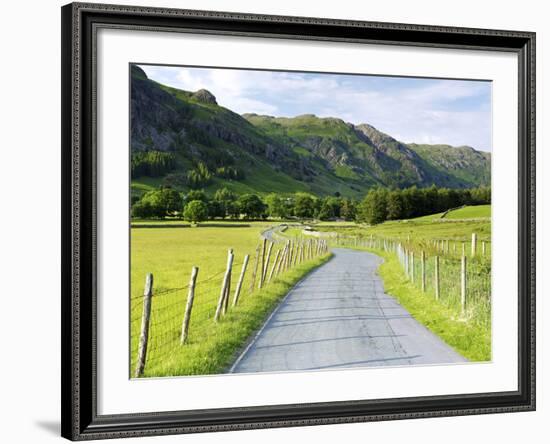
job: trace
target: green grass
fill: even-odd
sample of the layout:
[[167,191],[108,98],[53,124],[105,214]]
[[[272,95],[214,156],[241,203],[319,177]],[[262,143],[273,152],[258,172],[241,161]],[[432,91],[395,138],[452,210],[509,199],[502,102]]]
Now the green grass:
[[359,180],[360,176],[348,166],[344,165],[337,165],[335,168],[335,172],[336,176],[343,178],[350,179]]
[[469,206],[458,209],[451,211],[445,215],[444,219],[461,219],[484,218],[491,218],[491,205],[478,205],[476,206]]
[[445,222],[440,222],[436,219],[425,217],[422,218],[396,221],[390,221],[374,226],[370,226],[346,223],[335,223],[319,224],[314,227],[320,231],[337,231],[343,234],[358,236],[373,236],[404,240],[409,239],[413,241],[422,242],[447,239],[460,245],[464,241],[468,247],[472,233],[476,233],[480,241],[490,242],[491,238],[491,224],[490,219],[483,220],[469,219],[450,219]]
[[395,297],[411,314],[415,319],[424,325],[441,338],[458,352],[471,361],[486,361],[491,360],[491,331],[490,316],[485,316],[483,321],[479,320],[470,320],[462,318],[454,304],[446,304],[442,294],[442,301],[435,300],[433,293],[429,292],[424,293],[407,279],[395,255],[377,250],[370,250],[386,259],[378,271],[384,282],[385,291]]
[[[148,353],[144,376],[164,376],[214,374],[222,372],[229,366],[248,337],[261,326],[263,321],[289,289],[308,272],[328,259],[328,255],[307,261],[280,275],[259,291],[256,286],[251,293],[252,271],[254,267],[255,251],[259,244],[259,233],[272,224],[264,222],[252,222],[248,224],[228,223],[221,226],[174,228],[162,227],[149,229],[131,228],[131,373],[135,367],[141,319],[143,287],[146,273],[152,272],[154,276],[154,292],[152,303]],[[219,296],[229,248],[233,248],[235,255],[232,274],[232,287],[229,310],[217,324],[213,319]],[[199,266],[199,270],[187,345],[179,344],[182,320],[188,291],[187,286],[193,265]],[[238,306],[232,307],[234,292],[245,254],[251,255]],[[276,253],[283,246],[276,244],[273,248],[270,265],[274,263]],[[168,225],[173,221],[163,221]]]
[[491,205],[477,205],[475,206],[467,206],[446,212],[442,212],[419,217],[410,220],[417,222],[421,222],[425,221],[430,222],[446,222],[450,220],[490,218],[491,216]]

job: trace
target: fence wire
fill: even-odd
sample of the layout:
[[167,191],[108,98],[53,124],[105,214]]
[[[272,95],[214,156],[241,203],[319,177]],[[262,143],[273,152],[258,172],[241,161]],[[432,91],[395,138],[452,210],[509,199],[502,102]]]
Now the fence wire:
[[[410,283],[432,297],[437,298],[438,302],[450,309],[456,318],[485,326],[490,325],[491,315],[491,244],[489,239],[473,237],[466,239],[436,239],[413,241],[407,237],[395,239],[370,236],[365,237],[349,236],[339,236],[331,241],[333,245],[344,247],[374,249],[394,254],[398,259],[405,277]],[[462,261],[465,257],[465,276],[463,276]],[[436,259],[438,263],[438,271],[436,274]],[[437,295],[436,288],[437,284],[439,291]],[[463,290],[465,297],[463,302]]]
[[[150,308],[144,375],[166,374],[176,368],[179,357],[184,347],[192,347],[217,334],[215,318],[224,287],[226,296],[221,305],[219,322],[224,322],[227,315],[238,308],[246,298],[261,297],[262,289],[275,285],[284,276],[286,272],[303,263],[328,253],[328,245],[322,241],[312,240],[300,242],[274,242],[269,256],[268,253],[269,241],[262,241],[254,253],[250,255],[239,292],[238,303],[234,306],[235,297],[244,262],[244,255],[233,261],[228,281],[225,278],[228,270],[222,270],[203,279],[200,274],[193,287],[194,297],[190,315],[186,341],[182,344],[183,323],[188,299],[191,288],[190,284],[176,288],[162,288],[158,291],[153,291]],[[143,318],[145,296],[132,296],[130,300],[131,344],[131,375],[135,376],[134,372],[136,368],[140,345],[140,337],[144,322]]]

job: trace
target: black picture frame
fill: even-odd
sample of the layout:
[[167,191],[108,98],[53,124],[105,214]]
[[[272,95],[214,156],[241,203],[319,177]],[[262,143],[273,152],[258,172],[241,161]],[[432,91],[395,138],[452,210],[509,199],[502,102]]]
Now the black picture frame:
[[[524,411],[535,410],[535,33],[526,32],[294,17],[77,3],[62,7],[62,79],[62,332],[62,437],[79,440],[324,424]],[[101,416],[97,415],[96,345],[96,222],[95,69],[95,31],[101,27],[173,31],[363,43],[368,43],[511,52],[517,54],[519,65],[519,132],[518,147],[519,169],[519,245],[518,292],[519,309],[518,349],[518,391],[458,395],[231,408]]]

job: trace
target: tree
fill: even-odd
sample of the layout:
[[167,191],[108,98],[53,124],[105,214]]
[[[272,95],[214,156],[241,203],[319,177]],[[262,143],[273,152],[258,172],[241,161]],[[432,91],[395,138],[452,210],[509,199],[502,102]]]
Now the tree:
[[141,200],[143,204],[148,206],[148,211],[152,214],[148,217],[154,217],[163,218],[170,215],[173,215],[181,209],[182,203],[181,195],[175,190],[171,188],[165,188],[161,187],[159,189],[150,191],[144,194]]
[[208,210],[208,215],[209,219],[220,218],[224,218],[226,214],[225,212],[225,208],[222,202],[215,200],[211,200],[206,203]]
[[262,218],[265,216],[266,206],[262,201],[258,195],[252,194],[245,194],[240,196],[237,202],[241,213],[244,215],[245,219]]
[[185,196],[185,202],[190,202],[194,200],[199,200],[204,202],[208,202],[208,198],[206,194],[203,190],[190,190]]
[[316,212],[316,198],[310,194],[304,193],[296,193],[294,203],[294,215],[300,218],[313,218]]
[[401,191],[402,203],[402,218],[411,218],[419,216],[426,214],[425,211],[425,204],[424,193],[415,186],[413,186]]
[[388,193],[387,200],[387,219],[392,220],[403,219],[403,201],[401,193],[399,190],[395,190]]
[[289,214],[289,210],[286,204],[286,199],[274,193],[270,193],[266,198],[266,202],[268,209],[268,213],[270,217],[277,218],[286,218]]
[[201,187],[210,183],[212,176],[206,164],[200,161],[195,168],[187,172],[187,183],[189,187],[195,189]]
[[235,208],[238,197],[235,193],[224,187],[217,190],[214,196],[214,200],[220,207],[221,217],[232,216],[235,212]]
[[132,207],[131,214],[133,218],[147,219],[151,218],[155,216],[154,210],[148,202],[144,202],[139,199]]
[[340,217],[340,207],[341,203],[339,198],[334,197],[327,197],[322,201],[318,215],[319,220],[327,220]]
[[438,212],[438,189],[434,184],[429,188],[425,189],[423,194],[424,202],[422,214],[432,214]]
[[186,204],[184,211],[183,216],[184,214],[184,219],[189,221],[192,223],[197,223],[206,220],[208,216],[208,207],[206,203],[202,201],[198,200],[194,200]]
[[341,204],[340,212],[340,216],[346,220],[349,221],[355,220],[357,211],[357,206],[355,201],[351,199],[344,199]]
[[372,225],[384,222],[387,218],[387,190],[379,188],[378,189],[370,190],[359,206],[359,210],[358,212],[360,221],[364,221]]
[[176,165],[175,157],[174,153],[170,153],[158,151],[149,151],[145,152],[141,152],[133,153],[131,157],[131,174],[132,178],[143,176],[159,177],[174,169]]
[[214,195],[214,200],[216,200],[222,202],[229,201],[233,201],[237,200],[238,196],[233,192],[224,186],[223,188],[217,190]]
[[471,192],[472,203],[477,205],[482,204],[491,204],[491,187],[481,186],[480,187],[472,189]]

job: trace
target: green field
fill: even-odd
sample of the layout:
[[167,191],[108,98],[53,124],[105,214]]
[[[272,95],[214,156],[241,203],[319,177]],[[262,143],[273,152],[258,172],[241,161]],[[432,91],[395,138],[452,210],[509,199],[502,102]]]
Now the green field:
[[[135,368],[141,320],[144,281],[147,273],[154,273],[154,286],[148,352],[144,376],[163,376],[213,374],[225,372],[250,336],[261,326],[265,319],[291,287],[307,273],[327,260],[329,255],[310,260],[280,275],[260,290],[251,284],[256,252],[260,245],[260,234],[276,222],[210,221],[194,227],[178,219],[162,221],[146,220],[132,220],[131,242],[131,374]],[[490,246],[490,217],[490,206],[463,208],[453,211],[464,217],[452,217],[442,223],[432,216],[403,221],[393,221],[370,227],[347,222],[326,222],[310,225],[316,230],[327,233],[338,233],[338,238],[327,236],[333,246],[369,249],[386,260],[379,270],[387,292],[395,297],[411,314],[464,356],[473,361],[482,361],[491,359]],[[226,315],[217,323],[213,320],[230,247],[234,252],[230,305]],[[181,327],[188,293],[188,283],[193,265],[199,269],[187,344],[180,344]],[[460,260],[463,250],[468,257],[468,308],[463,313],[460,301]],[[273,235],[276,240],[292,239],[296,241],[312,238],[304,235],[302,226],[290,221],[287,228]],[[413,283],[395,252],[395,245],[400,245],[415,256],[413,271],[416,279]],[[232,308],[233,292],[246,254],[251,255],[239,304]],[[437,254],[440,261],[440,300],[434,298],[434,258]],[[425,291],[420,289],[421,252],[425,255],[424,271],[426,275]],[[475,255],[471,257],[471,234],[476,232],[478,245]],[[274,262],[277,252],[283,248],[284,242],[274,243],[270,265]]]
[[450,220],[456,220],[461,219],[465,220],[472,219],[489,219],[491,216],[491,205],[478,205],[474,206],[467,206],[444,212],[422,216],[411,220],[417,222],[421,221],[440,222],[446,222]]
[[491,205],[478,205],[476,206],[468,206],[451,211],[446,214],[445,219],[462,219],[485,218],[491,218]]
[[[144,376],[196,375],[221,373],[229,366],[249,336],[260,327],[266,317],[294,284],[308,272],[329,258],[329,254],[305,261],[275,278],[260,291],[256,284],[251,292],[252,274],[256,250],[260,244],[260,233],[271,225],[266,222],[234,223],[220,223],[196,227],[174,227],[175,221],[158,222],[156,228],[139,228],[139,221],[131,231],[131,373],[135,367],[137,355],[143,301],[142,297],[146,273],[152,272],[154,276],[154,293],[152,301],[149,342]],[[235,255],[232,274],[232,289],[234,289],[246,254],[251,255],[237,308],[230,307],[235,293],[230,292],[230,305],[226,315],[216,324],[213,319],[219,297],[229,248],[233,249]],[[199,270],[190,325],[188,343],[180,345],[181,328],[188,291],[187,286],[193,266],[198,266]],[[277,252],[284,244],[274,244],[270,265],[274,263]]]

